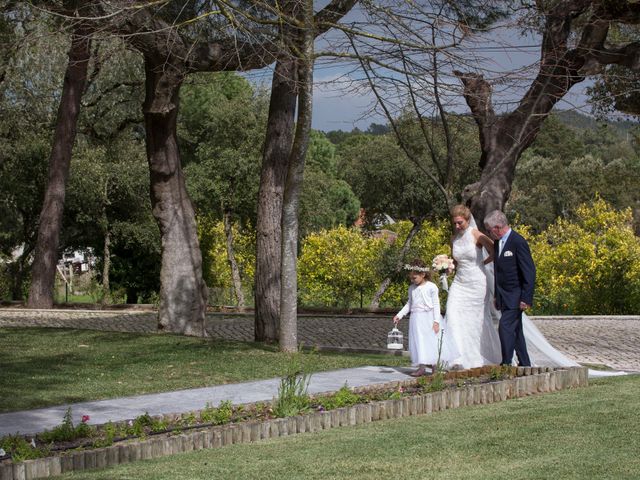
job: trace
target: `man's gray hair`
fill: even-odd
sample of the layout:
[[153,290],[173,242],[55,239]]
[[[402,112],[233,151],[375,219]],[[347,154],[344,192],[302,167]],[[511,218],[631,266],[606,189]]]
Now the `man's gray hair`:
[[503,227],[508,225],[508,221],[506,215],[502,211],[498,210],[494,210],[485,216],[484,223],[486,227],[491,228],[495,226]]

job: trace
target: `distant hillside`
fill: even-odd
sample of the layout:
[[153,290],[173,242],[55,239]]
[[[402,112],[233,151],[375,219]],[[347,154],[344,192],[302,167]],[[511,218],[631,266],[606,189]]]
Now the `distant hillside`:
[[600,121],[593,117],[573,110],[560,110],[552,112],[562,123],[571,128],[578,130],[597,130],[601,124],[606,124],[620,133],[624,133],[640,125],[639,123],[630,120],[610,121]]
[[[601,121],[592,116],[584,114],[574,110],[554,110],[552,114],[559,119],[561,123],[574,130],[590,130],[595,131],[605,124],[620,136],[624,137],[629,130],[640,126],[640,123],[631,120],[609,121]],[[324,133],[328,139],[335,145],[339,144],[351,136],[360,134],[379,135],[384,135],[391,131],[388,125],[372,123],[365,131],[355,128],[351,131],[333,130]],[[470,113],[459,115],[465,117],[470,117]]]

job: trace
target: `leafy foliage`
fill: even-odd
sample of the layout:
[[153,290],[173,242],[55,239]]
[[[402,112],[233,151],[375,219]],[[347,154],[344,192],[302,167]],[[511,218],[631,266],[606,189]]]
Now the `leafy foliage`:
[[340,227],[311,234],[304,240],[298,266],[300,296],[303,303],[347,307],[358,302],[361,294],[367,296],[372,294],[377,286],[376,270],[378,261],[386,244],[382,238],[365,237],[359,230]]
[[15,435],[10,435],[0,438],[0,446],[6,453],[10,454],[14,462],[21,462],[26,460],[44,457],[49,454],[49,449],[44,446],[34,446],[23,436],[17,434]]
[[[636,204],[640,199],[640,160],[636,151],[638,143],[632,130],[620,132],[611,124],[596,124],[594,120],[583,116],[563,114],[549,116],[534,144],[523,156],[517,167],[513,190],[507,206],[507,213],[522,223],[530,225],[535,233],[542,232],[559,217],[566,218],[583,203],[590,201],[595,191],[615,208],[620,209]],[[565,122],[575,125],[589,120],[595,130],[570,128],[565,126]]]
[[62,423],[50,431],[46,431],[40,434],[39,438],[46,443],[55,442],[61,442],[74,440],[80,438],[90,437],[94,429],[84,422],[74,426],[72,419],[72,411],[70,406],[64,416]]
[[317,404],[321,406],[326,410],[330,410],[340,408],[357,404],[362,402],[362,396],[355,393],[345,384],[339,390],[332,395],[319,397],[315,399]]
[[200,413],[201,422],[210,423],[217,425],[227,424],[231,419],[233,414],[233,408],[230,401],[226,400],[221,402],[218,407],[213,407],[208,404],[206,408]]
[[220,219],[224,211],[229,211],[244,223],[255,223],[256,206],[259,181],[261,153],[266,119],[266,100],[260,92],[255,93],[248,81],[233,73],[201,74],[190,79],[181,91],[181,108],[179,122],[179,137],[189,193],[200,215],[207,214]]
[[349,184],[338,177],[338,159],[334,145],[321,132],[311,131],[310,141],[305,168],[303,188],[301,194],[301,205],[299,219],[300,236],[304,238],[308,233],[335,227],[339,225],[351,225],[356,219],[359,213],[360,203]]
[[415,165],[403,153],[393,137],[389,135],[376,136],[356,135],[341,143],[339,150],[340,159],[339,168],[341,178],[348,182],[364,208],[369,224],[375,224],[386,214],[396,218],[407,218],[421,216],[433,206],[434,194],[428,183]]
[[630,208],[618,212],[603,200],[598,198],[590,204],[584,204],[577,209],[574,221],[559,219],[544,232],[531,238],[532,253],[537,265],[536,313],[572,314],[631,314],[640,310],[640,240],[634,235]]
[[[208,287],[219,294],[211,296],[209,301],[215,303],[225,303],[224,291],[232,284],[231,274],[225,241],[224,226],[221,221],[214,221],[210,218],[199,218],[199,234],[201,249],[203,253],[203,273],[205,281]],[[239,223],[235,223],[232,228],[236,261],[239,267],[243,286],[247,292],[251,292],[255,270],[255,231],[249,226],[243,228]]]

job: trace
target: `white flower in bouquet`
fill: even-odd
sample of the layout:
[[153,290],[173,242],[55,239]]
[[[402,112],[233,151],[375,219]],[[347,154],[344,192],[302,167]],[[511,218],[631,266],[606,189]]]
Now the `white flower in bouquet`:
[[450,274],[455,270],[454,261],[445,254],[441,254],[436,256],[433,260],[432,267],[435,271],[441,275],[444,274]]
[[454,261],[445,254],[440,254],[435,257],[432,262],[432,267],[440,276],[440,281],[442,288],[446,291],[448,291],[448,286],[447,275],[453,272],[455,269]]

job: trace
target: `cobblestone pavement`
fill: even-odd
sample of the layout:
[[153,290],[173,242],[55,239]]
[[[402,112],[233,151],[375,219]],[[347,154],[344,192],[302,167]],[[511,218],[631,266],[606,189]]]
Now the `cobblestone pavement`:
[[[590,317],[532,317],[534,323],[554,346],[579,363],[600,364],[616,369],[631,371],[640,371],[640,316],[616,317],[596,316]],[[122,311],[78,310],[29,310],[17,308],[0,308],[0,327],[38,326],[43,327],[92,329],[106,331],[149,333],[156,332],[157,319],[155,312],[130,310]],[[392,325],[390,316],[374,315],[362,316],[300,315],[298,322],[299,342],[312,346],[364,349],[386,349],[386,336]],[[207,331],[212,337],[244,341],[253,341],[253,316],[236,314],[208,314],[207,319]],[[400,324],[401,331],[408,332],[408,327],[405,320]]]

